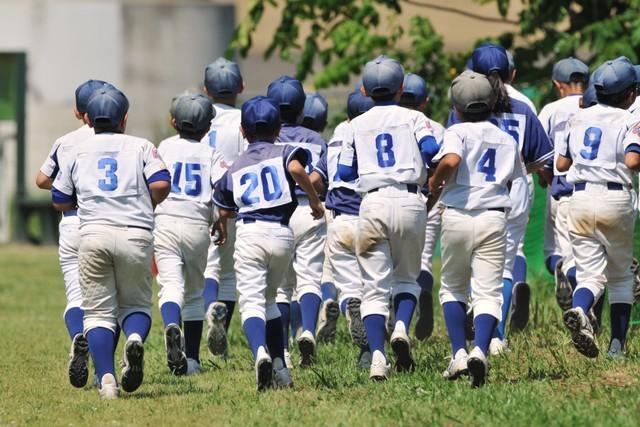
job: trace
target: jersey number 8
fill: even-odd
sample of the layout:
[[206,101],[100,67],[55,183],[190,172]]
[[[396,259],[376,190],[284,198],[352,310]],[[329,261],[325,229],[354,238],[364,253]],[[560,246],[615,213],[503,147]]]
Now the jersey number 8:
[[265,201],[269,202],[277,199],[282,196],[282,190],[280,186],[280,181],[277,169],[273,166],[266,166],[261,170],[259,178],[255,172],[248,172],[241,176],[239,184],[244,186],[248,181],[249,185],[241,197],[242,202],[248,206],[254,205],[260,202],[260,198],[259,195],[253,195],[260,183],[261,184],[262,190],[262,195]]
[[393,139],[391,134],[387,133],[383,133],[378,135],[375,140],[376,144],[378,165],[383,168],[391,167],[395,165],[396,161],[395,156],[393,150]]

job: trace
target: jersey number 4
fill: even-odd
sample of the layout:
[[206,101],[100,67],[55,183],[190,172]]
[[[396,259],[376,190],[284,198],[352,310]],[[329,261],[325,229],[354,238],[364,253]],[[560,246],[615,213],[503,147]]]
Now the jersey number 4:
[[111,157],[105,157],[98,161],[98,170],[104,170],[105,174],[105,179],[98,179],[98,188],[103,191],[113,191],[117,188],[118,184],[118,179],[116,174],[115,174],[118,168],[118,164],[116,159]]
[[176,193],[182,193],[182,189],[180,185],[181,176],[184,165],[185,173],[185,184],[184,193],[189,196],[199,196],[202,190],[202,186],[200,173],[201,169],[201,165],[197,163],[188,163],[176,162],[174,166],[174,171],[172,179],[172,183],[171,192]]
[[259,175],[253,172],[249,172],[241,176],[239,184],[243,186],[248,183],[250,184],[246,189],[241,198],[243,203],[248,206],[255,205],[261,201],[259,195],[254,195],[258,186],[261,184],[262,190],[262,195],[265,201],[269,202],[277,199],[282,196],[282,190],[280,186],[280,181],[277,169],[273,166],[266,166],[261,171]]
[[593,160],[597,157],[602,137],[602,130],[598,128],[594,127],[589,127],[585,132],[583,144],[586,148],[581,150],[580,154],[583,159],[589,160]]
[[488,148],[482,156],[478,162],[477,167],[477,171],[481,173],[485,174],[485,182],[496,182],[496,160],[495,162],[496,154],[496,148]]

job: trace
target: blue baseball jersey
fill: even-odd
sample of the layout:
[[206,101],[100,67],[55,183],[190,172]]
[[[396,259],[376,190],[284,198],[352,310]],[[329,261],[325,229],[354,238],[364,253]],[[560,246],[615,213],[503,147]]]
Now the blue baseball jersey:
[[250,144],[247,150],[239,157],[214,186],[213,203],[221,208],[237,212],[238,219],[245,220],[258,220],[288,224],[290,218],[297,206],[297,199],[295,193],[296,183],[288,171],[288,165],[294,158],[306,166],[307,154],[303,149],[286,145],[278,145],[263,141],[258,141]]
[[[327,144],[320,134],[297,124],[291,124],[283,123],[279,136],[275,144],[285,144],[294,147],[301,148],[306,154],[308,159],[306,169],[308,174],[310,174],[320,159],[326,152]],[[295,194],[298,196],[306,196],[303,190],[296,186]]]

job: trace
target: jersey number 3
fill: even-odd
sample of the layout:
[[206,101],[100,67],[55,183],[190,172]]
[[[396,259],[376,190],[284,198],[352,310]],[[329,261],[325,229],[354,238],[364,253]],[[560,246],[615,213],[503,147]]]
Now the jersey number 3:
[[106,157],[98,161],[98,170],[104,170],[105,174],[105,179],[98,179],[98,186],[100,190],[105,191],[113,191],[117,188],[118,184],[118,179],[116,173],[118,166],[117,159],[110,157]]
[[377,136],[375,140],[376,144],[378,165],[383,168],[391,167],[395,165],[396,161],[395,156],[393,150],[393,141],[392,134],[384,133]]
[[477,171],[481,173],[485,174],[485,182],[496,182],[496,166],[495,162],[496,154],[496,148],[488,148],[482,156],[478,162],[477,167]]

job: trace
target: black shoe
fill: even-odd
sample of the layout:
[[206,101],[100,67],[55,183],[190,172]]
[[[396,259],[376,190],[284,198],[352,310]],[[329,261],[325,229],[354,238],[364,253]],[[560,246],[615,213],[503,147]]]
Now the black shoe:
[[313,364],[315,360],[315,354],[316,342],[314,336],[308,331],[304,331],[297,340],[298,347],[300,352],[300,367],[307,367]]
[[357,368],[365,370],[369,370],[371,365],[372,360],[372,356],[367,346],[363,346],[365,347],[361,347],[357,362]]
[[411,348],[409,338],[403,325],[403,322],[397,322],[396,327],[391,337],[390,343],[394,353],[396,362],[396,369],[400,372],[406,372],[414,370],[415,364],[411,354]]
[[563,318],[564,323],[571,333],[572,341],[575,347],[579,352],[587,357],[594,358],[598,356],[599,350],[592,328],[591,323],[585,315],[580,309],[570,309],[564,313]]
[[474,316],[473,307],[472,309],[470,305],[469,308],[467,312],[466,311],[465,324],[465,339],[468,341],[472,341],[475,339],[474,320]]
[[433,331],[434,324],[433,313],[433,299],[431,290],[422,289],[419,296],[418,305],[419,312],[415,326],[415,335],[417,339],[424,340],[430,337]]
[[525,329],[529,319],[530,307],[529,308],[530,298],[530,288],[528,284],[524,282],[520,282],[515,285],[513,289],[513,296],[510,317],[510,328],[515,331],[521,331]]
[[213,302],[208,308],[206,314],[206,318],[208,326],[207,339],[207,345],[212,355],[225,355],[227,352],[227,330],[226,328],[227,318],[229,314],[226,305],[221,302]]
[[175,324],[169,324],[165,330],[165,344],[167,359],[167,364],[172,374],[177,375],[185,375],[187,372],[188,364],[186,355],[184,351],[184,339],[180,327]]
[[317,341],[325,343],[333,342],[335,339],[337,322],[340,312],[340,308],[337,302],[331,298],[322,303],[320,310],[316,332]]
[[357,346],[364,347],[368,347],[368,342],[365,328],[363,323],[360,309],[361,305],[361,301],[356,298],[350,298],[347,304],[346,317],[349,331],[353,341]]
[[139,388],[143,380],[144,374],[144,347],[142,342],[137,340],[127,340],[124,349],[123,364],[121,382],[122,389],[127,392],[132,392]]
[[555,273],[555,292],[556,300],[562,311],[564,312],[572,308],[572,304],[573,292],[571,285],[568,279],[562,270],[563,262],[559,261],[556,266]]
[[68,374],[71,385],[78,388],[81,388],[85,386],[88,380],[89,372],[88,368],[89,350],[88,342],[83,334],[79,333],[73,338],[71,346],[68,368]]

